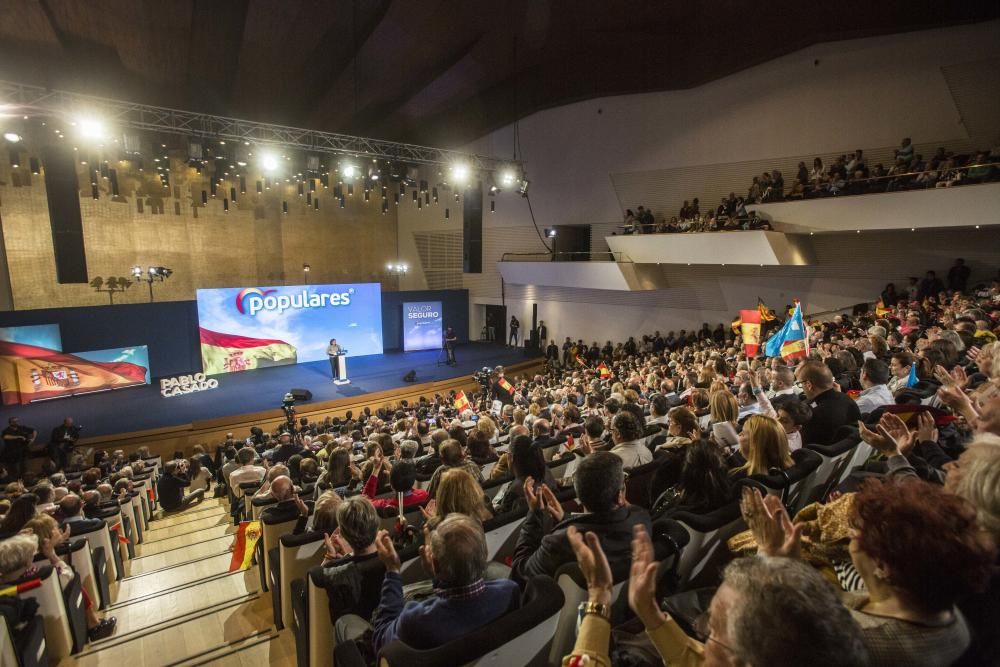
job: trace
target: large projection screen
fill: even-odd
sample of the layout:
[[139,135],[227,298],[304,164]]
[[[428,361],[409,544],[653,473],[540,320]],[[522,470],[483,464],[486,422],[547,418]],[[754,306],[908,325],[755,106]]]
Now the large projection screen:
[[348,357],[383,353],[380,283],[364,283],[208,289],[197,289],[197,300],[203,370],[209,375],[327,359],[326,350],[330,340],[335,338],[340,346],[348,350]]

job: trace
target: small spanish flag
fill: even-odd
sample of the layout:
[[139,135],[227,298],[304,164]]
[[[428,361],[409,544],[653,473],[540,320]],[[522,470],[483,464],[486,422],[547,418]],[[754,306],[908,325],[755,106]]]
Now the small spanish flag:
[[579,354],[575,355],[575,360],[578,364],[582,366],[586,366],[587,365],[583,358],[579,355],[577,355]]
[[514,391],[513,387],[505,378],[501,377],[498,381],[497,384],[507,392],[508,394],[513,395]]
[[607,379],[611,377],[612,373],[606,364],[602,361],[597,367],[600,379]]
[[262,534],[261,521],[242,521],[235,535],[235,541],[232,548],[232,556],[229,568],[230,572],[247,570],[251,566],[255,547]]
[[18,584],[0,588],[0,597],[7,596],[12,596],[40,587],[42,582],[40,578],[35,578]]
[[760,346],[761,326],[761,316],[759,310],[740,310],[741,333],[745,352],[748,357],[753,357],[757,355]]
[[875,304],[875,314],[877,318],[882,318],[891,313],[890,309],[886,308],[882,299],[878,299],[880,300]]
[[471,405],[464,392],[460,390],[455,394],[454,405],[456,411],[460,414],[467,410],[471,409]]

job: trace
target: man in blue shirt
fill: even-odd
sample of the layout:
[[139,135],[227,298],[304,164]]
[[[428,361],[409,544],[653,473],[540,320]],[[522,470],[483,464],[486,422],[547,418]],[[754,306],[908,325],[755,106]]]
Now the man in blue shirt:
[[414,649],[428,650],[460,638],[492,622],[520,606],[520,592],[516,583],[508,579],[486,581],[487,551],[484,533],[479,522],[465,515],[451,514],[432,531],[426,533],[426,545],[420,550],[424,567],[433,577],[435,595],[423,601],[404,603],[399,557],[395,550],[388,531],[380,531],[375,543],[378,555],[386,569],[379,606],[374,615],[374,648],[376,652],[397,638]]

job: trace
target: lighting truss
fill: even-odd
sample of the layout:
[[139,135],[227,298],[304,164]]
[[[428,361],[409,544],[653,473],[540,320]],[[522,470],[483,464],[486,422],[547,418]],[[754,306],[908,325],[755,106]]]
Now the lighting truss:
[[466,164],[479,171],[494,171],[501,162],[491,157],[437,148],[251,121],[201,113],[134,103],[50,89],[0,80],[0,108],[12,106],[19,115],[50,115],[70,121],[81,114],[97,115],[120,130],[128,129],[251,143],[256,145],[292,148],[341,155],[365,156],[380,159],[434,165]]

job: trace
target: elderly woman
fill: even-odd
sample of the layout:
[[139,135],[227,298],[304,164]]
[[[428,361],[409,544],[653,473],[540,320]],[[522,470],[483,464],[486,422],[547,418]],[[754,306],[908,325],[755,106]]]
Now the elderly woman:
[[[936,666],[954,664],[970,645],[970,633],[965,619],[955,603],[986,587],[996,555],[996,546],[977,527],[975,510],[966,500],[934,485],[909,478],[866,481],[855,496],[848,519],[851,560],[865,585],[866,594],[846,601],[867,645],[873,666],[892,665]],[[756,490],[745,489],[740,507],[764,556],[799,557],[799,540],[804,524],[793,525],[779,499],[771,496],[764,500]]]

